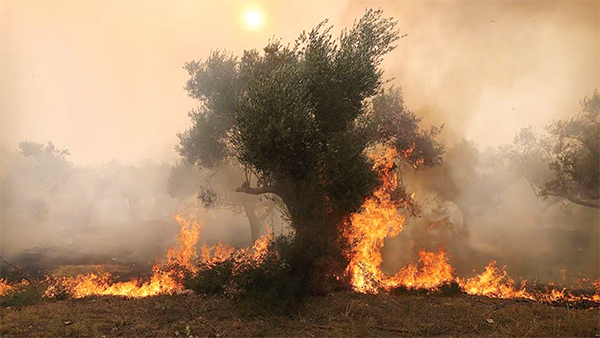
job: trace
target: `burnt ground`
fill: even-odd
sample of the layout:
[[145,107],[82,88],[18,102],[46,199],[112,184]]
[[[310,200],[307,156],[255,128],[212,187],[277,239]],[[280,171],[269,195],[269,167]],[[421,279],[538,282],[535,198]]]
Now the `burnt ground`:
[[302,308],[286,316],[262,315],[251,306],[221,297],[205,297],[198,295],[169,295],[138,299],[128,299],[116,297],[92,297],[54,302],[43,302],[35,305],[0,307],[0,336],[7,337],[76,336],[81,337],[118,337],[210,336],[214,337],[237,336],[285,336],[322,337],[395,336],[499,336],[542,337],[559,336],[598,337],[600,333],[600,311],[599,307],[573,308],[564,304],[556,306],[528,301],[492,299],[461,294],[452,296],[408,294],[380,295],[366,295],[349,292],[338,292],[327,296],[310,299]]

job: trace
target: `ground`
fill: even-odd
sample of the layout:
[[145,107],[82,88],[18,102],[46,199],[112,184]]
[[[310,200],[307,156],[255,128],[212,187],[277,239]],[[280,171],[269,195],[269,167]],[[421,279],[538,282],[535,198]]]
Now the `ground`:
[[600,337],[600,311],[598,307],[588,308],[575,308],[562,304],[556,306],[521,300],[504,300],[470,296],[463,294],[451,296],[402,293],[391,295],[366,295],[349,292],[337,292],[328,296],[313,298],[296,312],[285,316],[262,315],[243,304],[221,297],[204,297],[200,295],[168,295],[139,299],[127,299],[115,297],[93,297],[52,302],[46,301],[35,305],[0,307],[0,336],[5,337],[75,336],[80,337],[112,337],[116,336],[143,337],[204,337],[247,336],[330,337],[387,336],[493,336],[546,337],[555,336]]

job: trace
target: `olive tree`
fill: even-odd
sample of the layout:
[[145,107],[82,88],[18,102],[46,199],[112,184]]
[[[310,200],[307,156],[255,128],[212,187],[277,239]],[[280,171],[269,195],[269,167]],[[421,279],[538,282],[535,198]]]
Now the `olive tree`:
[[420,118],[405,107],[399,89],[386,89],[381,64],[384,56],[395,48],[394,44],[400,37],[392,18],[383,18],[380,10],[367,10],[364,15],[335,39],[325,21],[308,32],[303,32],[291,47],[271,40],[261,53],[255,50],[247,51],[239,58],[222,51],[214,51],[206,60],[187,62],[184,67],[190,75],[186,88],[189,95],[200,102],[200,106],[189,113],[193,124],[191,128],[180,134],[179,152],[188,163],[204,168],[215,168],[233,162],[240,164],[245,170],[238,192],[255,195],[272,194],[281,200],[295,233],[295,241],[303,266],[297,273],[302,274],[308,270],[315,271],[306,282],[343,271],[344,263],[340,253],[344,244],[338,233],[351,213],[358,212],[362,203],[381,183],[368,152],[379,145],[395,148],[402,160],[415,167],[432,166],[441,163],[442,146],[434,140],[439,128],[424,130],[419,127]]

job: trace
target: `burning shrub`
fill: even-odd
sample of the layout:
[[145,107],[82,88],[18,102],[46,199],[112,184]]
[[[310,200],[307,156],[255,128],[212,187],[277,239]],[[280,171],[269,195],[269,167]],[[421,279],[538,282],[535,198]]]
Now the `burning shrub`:
[[74,297],[73,291],[67,284],[63,283],[59,280],[48,277],[46,280],[49,284],[44,292],[43,296],[47,298],[58,300],[63,300]]
[[441,295],[448,296],[452,296],[457,295],[463,293],[462,289],[460,287],[459,283],[456,281],[450,281],[439,286],[438,289]]
[[2,280],[1,285],[4,287],[0,296],[0,305],[5,306],[26,306],[39,303],[43,301],[42,295],[43,293],[43,288],[25,281],[11,285]]
[[195,291],[200,294],[223,294],[227,283],[232,280],[234,265],[234,261],[231,257],[216,264],[210,266],[202,265],[198,273],[192,274],[188,274],[184,280],[184,287]]
[[[192,275],[188,275],[184,283],[185,287],[200,293],[211,294],[222,294],[245,303],[253,312],[266,313],[285,313],[297,307],[302,301],[307,293],[307,288],[303,287],[302,277],[292,271],[292,261],[299,258],[293,237],[281,236],[274,238],[268,236],[267,238],[256,242],[252,251],[245,249],[239,249],[234,252],[226,259],[213,264],[208,264],[201,262],[198,266],[198,272]],[[266,244],[261,253],[256,248]]]

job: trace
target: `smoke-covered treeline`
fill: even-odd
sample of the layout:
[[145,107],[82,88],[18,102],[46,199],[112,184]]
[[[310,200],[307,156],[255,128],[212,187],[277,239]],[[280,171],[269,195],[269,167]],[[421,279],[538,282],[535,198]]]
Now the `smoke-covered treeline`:
[[[228,188],[227,182],[232,179],[231,173],[223,172],[218,175],[186,170],[184,166],[159,163],[148,160],[130,166],[114,161],[95,167],[79,167],[70,162],[68,150],[55,146],[52,142],[44,143],[24,141],[15,149],[3,149],[1,155],[1,256],[19,262],[31,261],[41,265],[119,262],[151,262],[164,254],[167,248],[173,244],[179,227],[173,219],[174,213],[194,213],[205,225],[202,230],[202,241],[212,245],[220,240],[236,245],[244,245],[250,242],[250,227],[243,208],[253,211],[262,232],[265,224],[273,224],[274,209],[257,200],[242,201],[236,192]],[[207,208],[194,208],[196,197],[203,186],[221,201]]]
[[600,213],[596,205],[598,201],[598,162],[600,97],[596,90],[591,96],[581,99],[581,111],[565,119],[549,121],[544,127],[538,126],[525,127],[516,135],[512,143],[496,147],[482,148],[472,141],[464,140],[446,149],[443,165],[420,173],[404,172],[404,178],[415,192],[421,205],[422,217],[409,220],[406,233],[388,245],[389,268],[400,262],[404,263],[408,254],[423,247],[433,249],[438,245],[443,245],[449,250],[460,273],[467,274],[474,269],[479,269],[492,258],[507,266],[512,275],[567,282],[584,276],[593,278],[599,275],[599,232]]
[[177,206],[177,201],[166,192],[166,179],[170,166],[147,161],[134,165],[126,165],[113,161],[97,167],[76,167],[69,160],[69,152],[65,149],[60,149],[50,142],[46,144],[23,141],[16,150],[2,149],[2,255],[13,256],[21,252],[42,252],[75,260],[84,256],[104,256],[128,260],[146,259],[161,252],[170,242],[177,229],[169,224],[171,215]]

